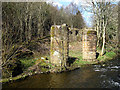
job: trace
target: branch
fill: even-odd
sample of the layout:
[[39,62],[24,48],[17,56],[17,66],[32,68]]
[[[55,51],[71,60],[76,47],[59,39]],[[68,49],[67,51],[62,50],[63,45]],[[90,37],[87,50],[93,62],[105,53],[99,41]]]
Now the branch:
[[2,64],[2,67],[12,58],[15,54],[21,47],[21,45],[12,55],[8,58],[4,64]]

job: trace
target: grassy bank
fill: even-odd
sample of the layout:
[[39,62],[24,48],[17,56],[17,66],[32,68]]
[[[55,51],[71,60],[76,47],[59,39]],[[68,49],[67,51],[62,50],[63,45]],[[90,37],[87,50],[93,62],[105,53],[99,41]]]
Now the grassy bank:
[[79,66],[83,66],[87,64],[96,64],[102,62],[106,62],[104,61],[110,60],[117,56],[117,54],[115,52],[111,51],[112,52],[107,52],[102,56],[99,55],[97,59],[95,60],[97,61],[89,61],[91,62],[87,61],[83,61],[82,59],[82,55],[81,52],[75,51],[70,51],[70,57],[73,57],[77,59],[73,62],[73,64],[77,64]]
[[87,61],[83,61],[82,57],[82,53],[81,50],[80,50],[76,48],[76,50],[72,49],[69,50],[69,65],[65,68],[62,69],[62,70],[52,64],[50,64],[49,59],[50,61],[50,56],[36,57],[32,58],[34,57],[21,58],[20,60],[23,67],[23,71],[24,71],[23,73],[15,77],[6,78],[1,80],[0,82],[8,82],[15,81],[21,79],[23,79],[28,76],[40,73],[49,73],[51,72],[52,74],[53,70],[55,72],[60,72],[73,70],[77,68],[81,68],[80,67],[92,64],[97,64],[101,62],[106,62],[104,61],[110,60],[117,56],[117,54],[113,51],[107,52],[102,56],[97,56],[99,57],[95,60],[97,61],[90,61],[92,62]]
[[102,56],[100,56],[96,59],[100,62],[103,62],[104,61],[113,59],[116,55],[117,57],[117,54],[115,52],[111,51],[112,52],[107,52]]

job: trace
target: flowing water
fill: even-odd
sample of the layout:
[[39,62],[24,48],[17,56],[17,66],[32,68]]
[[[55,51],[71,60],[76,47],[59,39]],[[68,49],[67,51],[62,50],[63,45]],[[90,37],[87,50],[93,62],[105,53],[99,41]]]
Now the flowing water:
[[92,65],[87,66],[73,71],[66,72],[55,74],[42,74],[31,76],[27,78],[24,80],[18,81],[11,83],[7,84],[3,84],[3,88],[21,88],[113,88],[118,90],[118,89],[120,90],[120,72],[119,74],[120,68],[120,56],[119,56],[114,59],[106,62],[104,64]]

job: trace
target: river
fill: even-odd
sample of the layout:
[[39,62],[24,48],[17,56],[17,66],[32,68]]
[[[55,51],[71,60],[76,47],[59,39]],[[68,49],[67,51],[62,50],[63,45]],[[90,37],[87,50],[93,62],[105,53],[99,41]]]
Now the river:
[[2,86],[4,88],[113,88],[117,90],[120,89],[120,72],[119,74],[120,68],[120,56],[119,56],[114,59],[106,62],[104,64],[92,65],[91,65],[77,69],[73,71],[66,72],[54,74],[42,74],[31,76],[27,78],[24,80],[16,81],[12,83],[7,83]]

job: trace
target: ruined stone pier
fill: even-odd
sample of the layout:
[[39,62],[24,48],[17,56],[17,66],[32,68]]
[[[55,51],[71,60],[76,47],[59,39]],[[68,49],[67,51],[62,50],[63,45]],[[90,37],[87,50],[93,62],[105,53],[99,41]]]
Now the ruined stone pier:
[[70,28],[69,31],[69,41],[71,42],[75,42],[83,40],[82,39],[82,30],[77,28]]
[[61,25],[53,25],[51,28],[51,40],[50,55],[50,62],[55,65],[57,66],[64,67],[66,66],[66,63],[68,59],[69,45],[69,33],[68,26],[65,24]]
[[96,45],[97,41],[97,37],[96,33],[97,35],[96,31],[92,30],[93,29],[89,30],[91,29],[86,29],[85,31],[84,29],[83,36],[82,42],[83,40],[82,44],[82,48],[83,52],[82,51],[83,55],[83,60],[89,61],[92,62],[90,61],[95,61],[96,59]]

